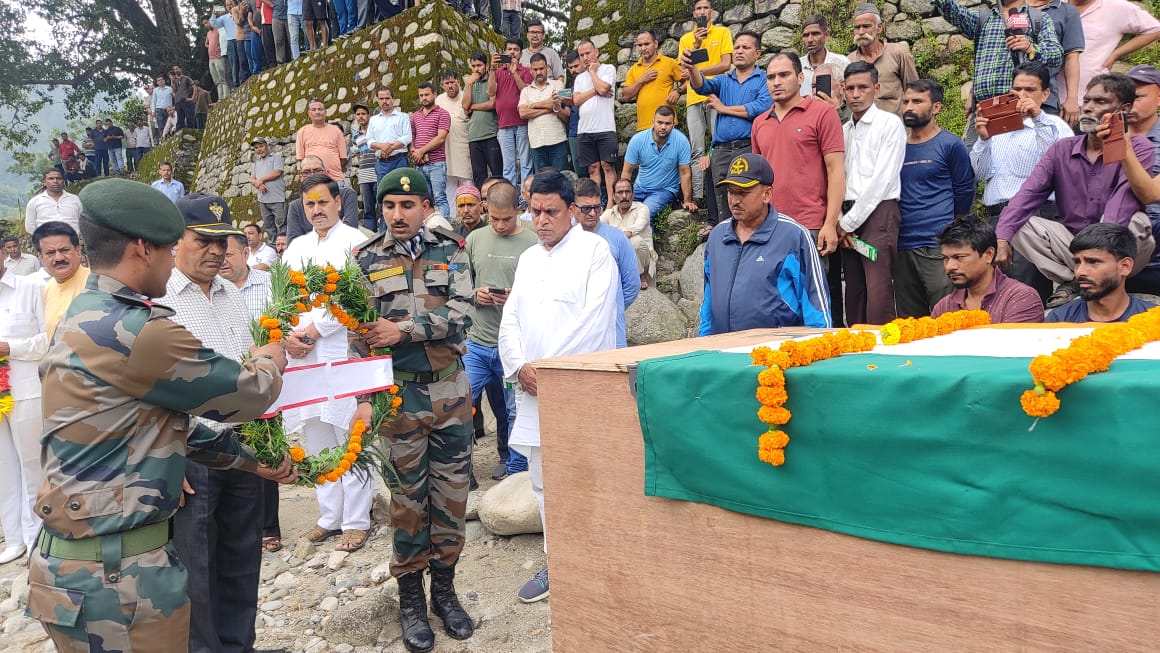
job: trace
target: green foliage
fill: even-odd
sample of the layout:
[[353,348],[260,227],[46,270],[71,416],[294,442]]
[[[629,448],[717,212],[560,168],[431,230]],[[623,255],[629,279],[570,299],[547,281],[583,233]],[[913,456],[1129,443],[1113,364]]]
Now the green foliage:
[[947,37],[937,37],[925,31],[923,36],[912,44],[912,51],[919,76],[937,81],[944,88],[944,100],[942,109],[937,118],[938,125],[954,134],[963,135],[966,124],[966,106],[960,90],[963,84],[970,81],[974,55],[973,45],[969,44],[952,51],[946,44]]

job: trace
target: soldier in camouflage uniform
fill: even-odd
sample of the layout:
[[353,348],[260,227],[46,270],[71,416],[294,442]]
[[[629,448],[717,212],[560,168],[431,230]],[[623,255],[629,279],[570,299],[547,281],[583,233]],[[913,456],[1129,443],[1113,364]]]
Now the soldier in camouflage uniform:
[[[365,325],[369,330],[364,339],[370,347],[392,347],[395,380],[401,385],[403,402],[397,419],[384,433],[402,486],[391,493],[393,552],[391,572],[398,580],[404,644],[409,651],[430,651],[435,640],[427,618],[423,571],[430,568],[432,608],[451,637],[464,640],[473,634],[473,623],[460,604],[453,585],[455,568],[465,541],[465,517],[472,444],[470,384],[461,360],[466,350],[465,335],[474,314],[473,286],[466,252],[458,235],[444,228],[423,228],[423,218],[431,211],[431,197],[423,174],[412,168],[398,168],[382,178],[377,195],[387,229],[359,247],[357,257],[381,318]],[[356,417],[369,421],[371,408],[362,396]]]
[[[170,519],[179,506],[187,457],[211,467],[257,470],[257,462],[236,440],[190,421],[189,413],[232,422],[257,418],[278,394],[286,358],[280,344],[261,348],[243,365],[204,348],[189,332],[168,319],[174,312],[147,299],[163,295],[174,261],[171,249],[185,229],[178,208],[159,192],[134,181],[112,179],[97,182],[82,190],[81,232],[93,271],[83,292],[74,299],[57,329],[49,353],[42,362],[44,430],[41,458],[45,476],[33,508],[44,521],[30,564],[28,616],[39,619],[60,651],[178,651],[187,649],[190,607],[186,592],[187,576],[170,541]],[[292,468],[285,463],[280,471],[283,478],[293,478]]]

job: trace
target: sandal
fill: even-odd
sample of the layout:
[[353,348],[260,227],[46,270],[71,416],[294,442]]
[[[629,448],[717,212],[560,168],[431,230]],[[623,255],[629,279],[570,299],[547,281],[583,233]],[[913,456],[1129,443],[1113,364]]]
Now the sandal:
[[283,547],[280,537],[270,536],[268,537],[263,537],[261,543],[261,551],[268,553],[274,553],[280,551]]
[[342,538],[335,548],[336,551],[351,552],[359,550],[366,544],[368,537],[368,530],[351,529],[347,531],[342,531]]
[[316,544],[335,536],[343,534],[341,530],[328,530],[316,525],[311,529],[303,534],[300,538],[301,539],[307,540]]

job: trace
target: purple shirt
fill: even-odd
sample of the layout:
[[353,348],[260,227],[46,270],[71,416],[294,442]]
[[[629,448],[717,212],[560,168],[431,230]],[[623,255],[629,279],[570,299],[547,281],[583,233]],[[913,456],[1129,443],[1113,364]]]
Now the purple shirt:
[[[1038,293],[1030,287],[1005,275],[998,266],[993,266],[993,277],[981,303],[981,308],[989,313],[992,323],[1040,323],[1044,321],[1044,309]],[[931,312],[931,317],[937,317],[944,313],[966,309],[967,288],[955,290],[936,304]]]
[[[1060,222],[1072,233],[1077,233],[1085,227],[1102,221],[1127,226],[1132,215],[1144,209],[1132,192],[1121,165],[1117,163],[1104,165],[1101,156],[1093,163],[1086,157],[1084,149],[1086,134],[1059,140],[1049,147],[1029,177],[1001,213],[996,229],[998,239],[1008,241],[1035,215],[1051,193],[1055,193]],[[1131,145],[1144,169],[1150,169],[1155,158],[1154,148],[1147,139],[1137,136],[1131,138]]]

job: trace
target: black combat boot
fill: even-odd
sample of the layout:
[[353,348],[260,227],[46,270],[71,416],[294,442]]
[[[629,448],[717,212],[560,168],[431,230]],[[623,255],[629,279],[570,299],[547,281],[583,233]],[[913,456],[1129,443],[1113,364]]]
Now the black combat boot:
[[426,600],[423,583],[423,575],[421,571],[406,574],[398,577],[400,616],[404,645],[412,653],[424,653],[432,650],[434,646],[434,635],[428,620]]
[[443,569],[431,567],[431,596],[433,612],[443,620],[445,632],[454,639],[463,640],[472,636],[474,630],[472,620],[461,605],[455,591],[454,585],[455,567]]

